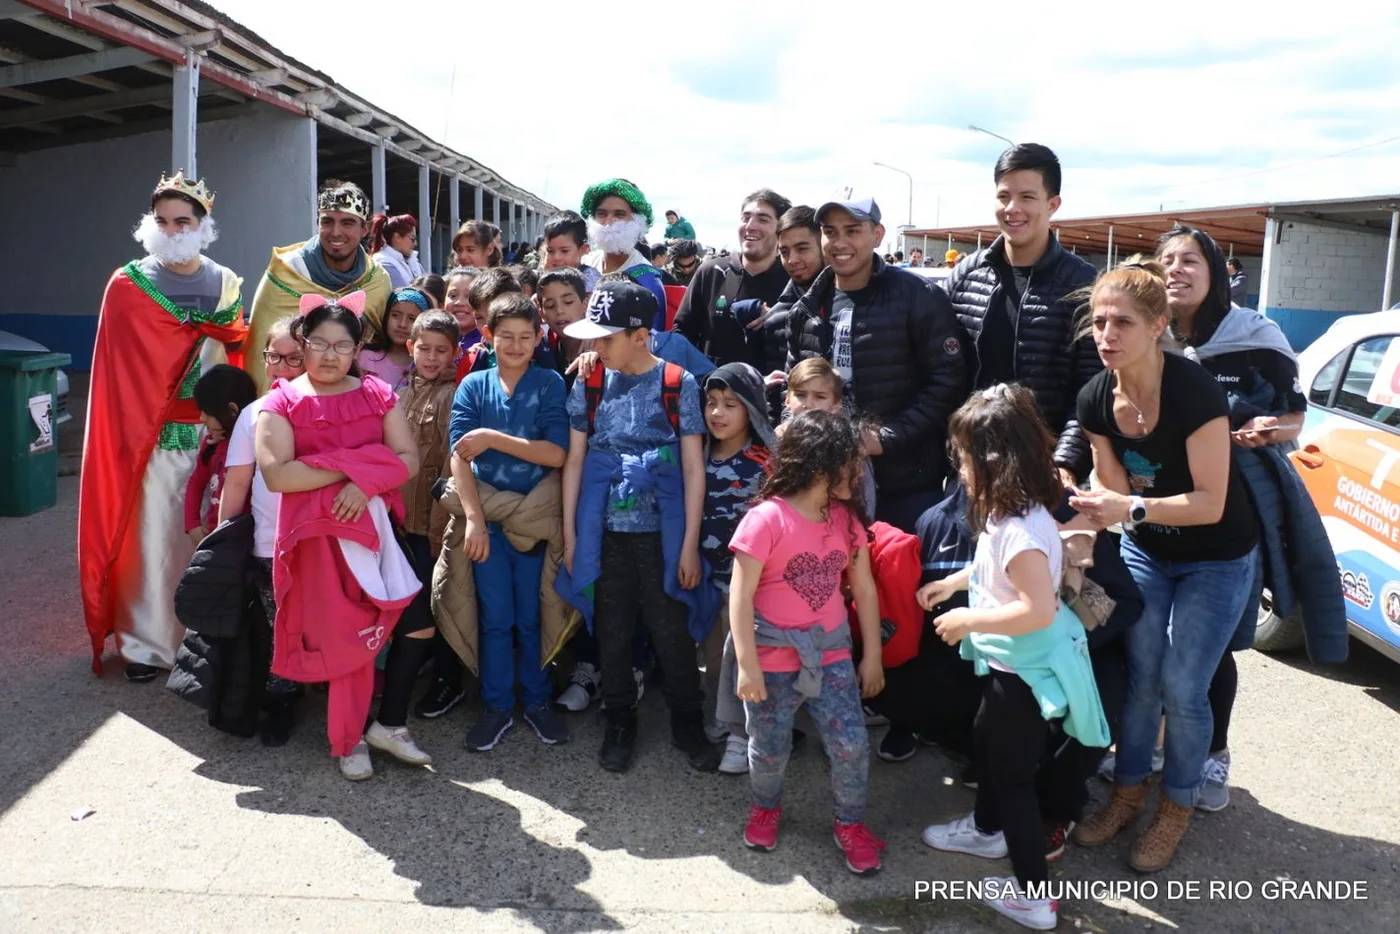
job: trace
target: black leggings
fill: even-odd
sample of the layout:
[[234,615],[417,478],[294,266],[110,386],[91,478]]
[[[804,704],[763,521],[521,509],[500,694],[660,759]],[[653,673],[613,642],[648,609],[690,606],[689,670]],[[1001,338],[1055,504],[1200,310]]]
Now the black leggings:
[[1238,685],[1238,671],[1233,652],[1227,649],[1218,665],[1208,690],[1208,696],[1213,718],[1213,737],[1209,749],[1212,754],[1222,752],[1228,748],[1228,736]]
[[1021,885],[1048,881],[1045,835],[1036,784],[1039,763],[1046,746],[1050,729],[1029,686],[1018,675],[993,669],[989,674],[974,727],[979,777],[974,817],[977,827],[984,832],[1003,832],[1016,878]]
[[423,587],[403,612],[395,629],[385,666],[385,682],[377,717],[380,724],[387,727],[405,727],[412,689],[418,673],[432,648],[432,640],[428,638],[409,638],[410,634],[430,629],[434,626],[430,603],[431,577],[430,551],[427,538],[422,536],[405,535],[403,550],[413,565]]

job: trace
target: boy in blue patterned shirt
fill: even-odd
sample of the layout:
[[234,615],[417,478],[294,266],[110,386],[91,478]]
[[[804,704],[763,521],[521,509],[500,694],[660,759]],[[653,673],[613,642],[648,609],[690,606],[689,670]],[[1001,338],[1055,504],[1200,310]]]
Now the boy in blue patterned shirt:
[[475,577],[479,607],[483,711],[465,739],[472,751],[489,751],[512,726],[517,681],[524,699],[524,719],[547,745],[568,741],[568,730],[550,706],[550,683],[541,666],[540,583],[545,555],[544,542],[527,553],[513,548],[500,524],[485,522],[476,479],[498,490],[527,494],[554,468],[563,467],[569,437],[563,380],[555,370],[530,364],[542,335],[538,308],[520,292],[510,292],[491,301],[485,334],[494,352],[496,366],[467,375],[456,390],[449,432],[452,474],[465,514],[465,552],[476,564]]
[[582,613],[597,637],[602,667],[602,691],[607,722],[599,760],[605,770],[621,772],[630,767],[637,732],[636,687],[632,672],[632,636],[640,612],[665,678],[663,690],[671,713],[673,745],[685,752],[693,769],[715,771],[720,756],[703,732],[703,697],[694,648],[713,618],[714,592],[701,581],[700,526],[704,496],[703,425],[696,381],[678,365],[660,360],[650,350],[650,330],[658,305],[651,291],[627,279],[605,280],[592,292],[585,318],[566,327],[566,336],[592,341],[603,366],[575,382],[568,401],[571,435],[564,479],[564,563],[555,590]]

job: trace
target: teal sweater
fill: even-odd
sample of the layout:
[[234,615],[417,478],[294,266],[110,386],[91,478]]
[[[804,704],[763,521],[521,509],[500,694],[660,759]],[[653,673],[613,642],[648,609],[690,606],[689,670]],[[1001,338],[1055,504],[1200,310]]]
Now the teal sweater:
[[1107,747],[1111,740],[1092,669],[1085,630],[1071,609],[1061,604],[1050,626],[1034,632],[1016,636],[973,633],[962,640],[960,651],[963,658],[973,661],[977,676],[988,674],[990,659],[1011,669],[1030,686],[1045,719],[1065,718],[1064,730],[1085,746]]

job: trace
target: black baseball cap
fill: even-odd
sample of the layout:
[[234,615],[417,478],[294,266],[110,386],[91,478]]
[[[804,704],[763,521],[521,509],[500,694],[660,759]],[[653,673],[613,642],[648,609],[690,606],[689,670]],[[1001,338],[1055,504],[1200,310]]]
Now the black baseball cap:
[[563,332],[569,337],[584,340],[602,338],[630,328],[651,327],[657,313],[658,305],[656,298],[650,290],[628,279],[599,281],[591,294],[585,318],[567,326]]

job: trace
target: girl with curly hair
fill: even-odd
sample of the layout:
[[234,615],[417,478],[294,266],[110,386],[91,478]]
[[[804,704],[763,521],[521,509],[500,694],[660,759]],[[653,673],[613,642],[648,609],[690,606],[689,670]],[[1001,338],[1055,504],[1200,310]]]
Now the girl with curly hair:
[[881,654],[869,650],[855,669],[842,578],[851,586],[864,646],[880,646],[878,598],[871,569],[867,526],[858,483],[862,450],[858,431],[843,414],[809,410],[791,420],[776,453],[772,472],[761,488],[759,499],[741,521],[729,545],[735,555],[730,590],[730,618],[738,697],[744,704],[752,804],[743,842],[752,849],[768,852],[776,846],[780,818],[783,776],[791,748],[793,720],[798,707],[807,704],[829,754],[835,807],[834,835],[851,871],[865,876],[878,871],[883,843],[864,825],[869,759],[861,698],[877,695],[885,686]]

